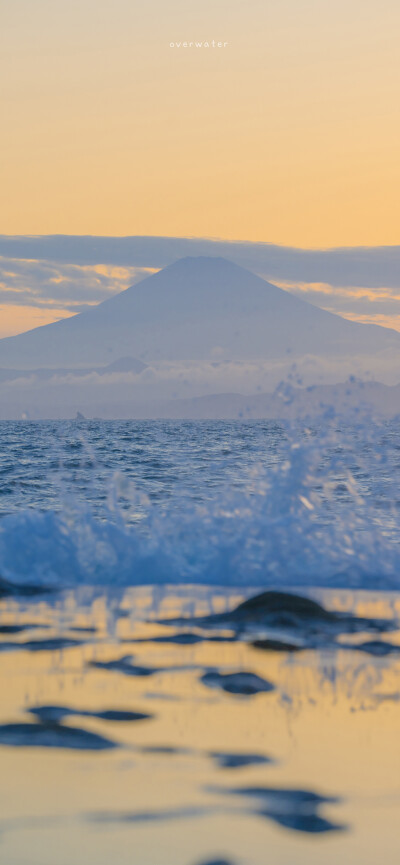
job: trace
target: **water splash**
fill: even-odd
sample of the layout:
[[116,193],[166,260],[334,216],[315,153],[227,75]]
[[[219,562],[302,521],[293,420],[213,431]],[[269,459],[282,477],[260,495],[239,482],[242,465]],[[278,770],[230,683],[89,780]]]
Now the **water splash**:
[[[239,483],[233,483],[228,469],[226,486],[218,485],[213,494],[188,496],[188,483],[180,480],[179,447],[179,424],[175,426],[176,480],[173,497],[150,501],[139,484],[137,490],[124,472],[124,463],[110,482],[108,501],[101,515],[69,494],[57,510],[25,509],[4,517],[0,523],[0,575],[10,580],[64,586],[91,584],[116,585],[198,583],[241,586],[289,585],[400,589],[400,523],[399,519],[400,437],[396,422],[378,423],[364,417],[347,421],[328,412],[309,428],[296,424],[274,430],[280,445],[272,458],[266,460],[259,445],[258,459],[248,463]],[[229,448],[234,448],[241,424],[213,424],[213,435],[222,438],[229,465]],[[204,463],[210,484],[213,476],[213,460]]]

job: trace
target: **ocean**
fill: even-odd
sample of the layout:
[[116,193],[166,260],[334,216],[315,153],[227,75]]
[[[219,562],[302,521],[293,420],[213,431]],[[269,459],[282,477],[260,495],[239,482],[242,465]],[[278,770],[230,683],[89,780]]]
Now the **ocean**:
[[357,416],[348,421],[328,414],[312,425],[257,422],[147,422],[127,421],[3,422],[0,434],[0,865],[193,865],[337,865],[337,861],[366,865],[398,861],[400,674],[400,570],[399,523],[400,425]]
[[312,425],[265,422],[82,421],[0,422],[0,573],[7,579],[71,586],[91,584],[131,586],[152,583],[200,583],[214,585],[303,585],[387,589],[400,588],[400,422],[379,423],[362,416],[349,421],[328,415]]

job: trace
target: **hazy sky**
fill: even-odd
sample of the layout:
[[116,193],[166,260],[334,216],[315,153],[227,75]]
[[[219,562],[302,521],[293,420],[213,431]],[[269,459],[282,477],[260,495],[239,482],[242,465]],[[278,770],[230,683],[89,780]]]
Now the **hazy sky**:
[[[310,247],[398,243],[400,189],[400,3],[394,0],[221,0],[48,0],[2,0],[0,39],[2,133],[0,143],[1,199],[0,234],[130,234],[234,238]],[[229,42],[224,49],[170,48],[170,42],[209,39]]]

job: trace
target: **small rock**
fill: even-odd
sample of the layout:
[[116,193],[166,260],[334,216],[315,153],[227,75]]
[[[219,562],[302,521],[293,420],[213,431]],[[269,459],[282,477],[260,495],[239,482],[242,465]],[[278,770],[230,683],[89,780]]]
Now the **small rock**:
[[35,747],[98,751],[107,750],[117,747],[116,743],[98,734],[82,729],[54,724],[30,723],[12,723],[10,724],[0,725],[0,745],[16,747]]
[[219,688],[228,693],[238,695],[250,696],[262,692],[272,692],[276,687],[271,683],[255,674],[247,672],[241,672],[226,674],[222,674],[215,671],[208,671],[200,678],[204,685],[211,688]]

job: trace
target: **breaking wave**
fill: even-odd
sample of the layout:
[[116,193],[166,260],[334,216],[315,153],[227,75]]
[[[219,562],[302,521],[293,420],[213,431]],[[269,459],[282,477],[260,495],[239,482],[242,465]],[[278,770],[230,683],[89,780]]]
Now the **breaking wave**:
[[[174,494],[147,499],[145,482],[135,486],[124,474],[124,459],[116,473],[110,466],[108,500],[100,516],[83,496],[67,494],[53,507],[30,507],[10,512],[0,520],[0,576],[18,582],[63,586],[201,583],[238,586],[287,585],[359,588],[400,589],[400,435],[397,421],[383,424],[366,419],[346,424],[338,418],[325,416],[310,429],[294,425],[283,428],[272,424],[248,424],[247,429],[258,429],[252,460],[246,461],[246,447],[235,451],[235,446],[246,425],[237,423],[151,425],[153,460],[163,451],[166,430],[173,433],[168,472],[175,474]],[[205,466],[210,489],[196,496],[197,479],[193,468],[192,495],[188,495],[188,482],[180,479],[179,460],[186,460],[186,472],[192,468],[182,445],[196,434],[210,441],[223,441],[227,463],[220,459],[217,468],[224,481],[212,487],[216,464],[211,456]],[[148,437],[149,426],[132,422],[106,427],[93,423],[86,428],[84,423],[69,427],[63,435],[85,444],[83,457],[87,469],[90,435],[127,440],[129,429],[137,446],[144,429]],[[41,425],[40,435],[54,442],[54,423],[47,433]],[[91,450],[92,474],[99,478],[99,466]],[[232,474],[229,452],[236,454],[236,474]],[[12,434],[23,437],[28,434],[22,429]],[[125,481],[132,485],[128,494]],[[265,461],[266,450],[272,457]]]

